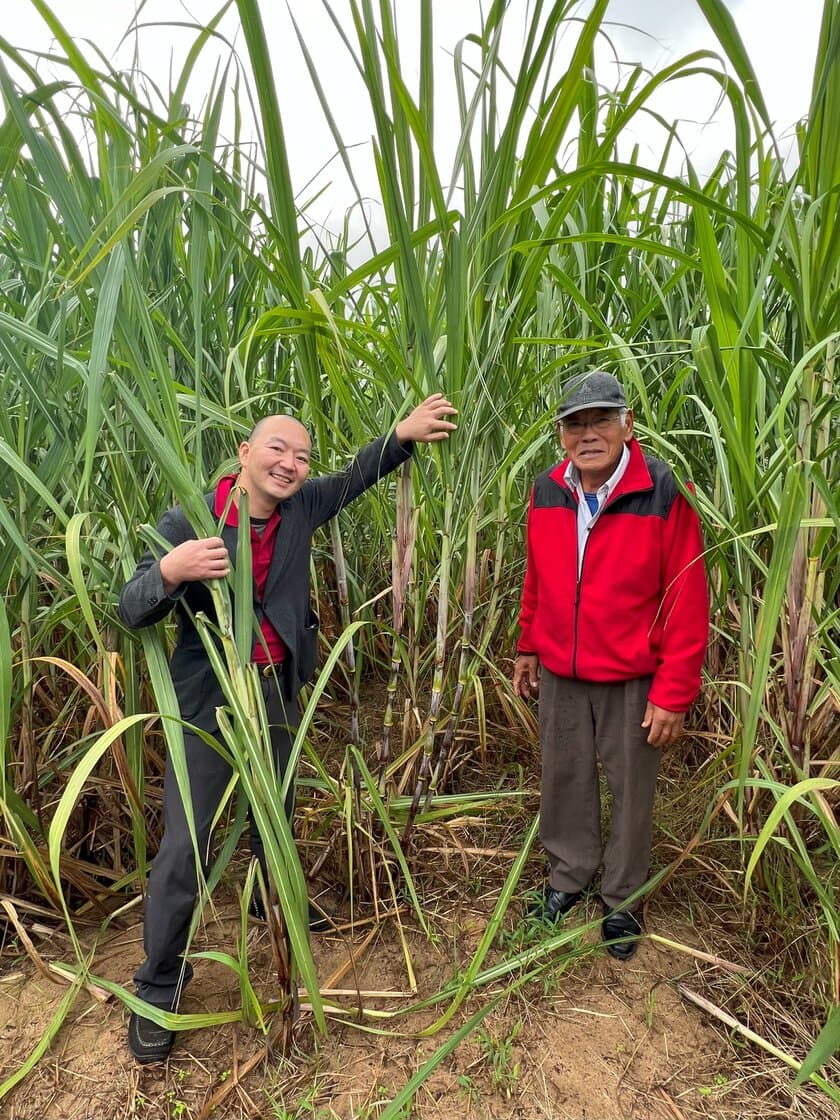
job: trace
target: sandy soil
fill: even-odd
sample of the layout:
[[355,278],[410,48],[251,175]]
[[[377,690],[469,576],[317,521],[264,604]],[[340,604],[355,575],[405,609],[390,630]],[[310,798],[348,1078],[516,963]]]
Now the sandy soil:
[[[678,980],[697,981],[700,964],[688,955],[645,941],[632,961],[619,964],[597,948],[597,928],[586,932],[582,943],[594,948],[508,996],[437,1068],[402,1115],[423,1120],[481,1120],[504,1117],[538,1120],[678,1120],[696,1117],[737,1118],[753,1116],[747,1084],[733,1069],[732,1053],[701,1011],[685,1002],[674,986]],[[416,1035],[435,1018],[429,1010],[391,1020],[388,1036],[366,1033],[351,1025],[334,1022],[326,1039],[315,1040],[310,1018],[301,1018],[295,1052],[284,1062],[269,1060],[260,1034],[240,1023],[180,1034],[169,1063],[139,1067],[125,1047],[126,1011],[117,999],[101,1001],[82,991],[49,1049],[29,1076],[0,1105],[0,1113],[12,1120],[108,1120],[126,1117],[195,1119],[212,1114],[216,1118],[255,1116],[295,1120],[374,1120],[414,1073],[483,1002],[476,996],[442,1032],[428,1039]],[[312,939],[321,981],[345,973],[333,987],[406,993],[388,1000],[360,997],[365,1005],[398,1008],[412,1003],[410,975],[394,919],[386,919],[371,936],[372,924]],[[39,974],[28,959],[19,959],[0,981],[0,1075],[5,1079],[21,1066],[43,1035],[68,988]],[[406,944],[418,991],[424,996],[438,989],[474,952],[491,907],[481,899],[465,898],[454,904],[438,901],[430,911],[436,938],[433,944],[406,918]],[[143,953],[137,909],[113,923],[95,949],[96,974],[127,985]],[[216,962],[201,960],[182,1004],[183,1012],[236,1009],[240,999],[234,974]],[[239,925],[232,900],[201,930],[193,949],[233,949]],[[272,995],[272,967],[266,928],[255,924],[248,934],[255,986],[266,999]],[[43,958],[73,960],[69,942],[57,935],[39,940]],[[654,905],[648,928],[672,936],[667,912]],[[574,924],[598,917],[592,901],[570,919]]]

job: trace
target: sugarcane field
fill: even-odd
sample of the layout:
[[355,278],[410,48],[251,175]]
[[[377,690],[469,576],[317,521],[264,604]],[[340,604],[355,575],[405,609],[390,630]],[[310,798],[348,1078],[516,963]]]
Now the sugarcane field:
[[21,1],[0,30],[0,745],[0,1117],[19,1120],[840,1120],[840,0],[287,0]]

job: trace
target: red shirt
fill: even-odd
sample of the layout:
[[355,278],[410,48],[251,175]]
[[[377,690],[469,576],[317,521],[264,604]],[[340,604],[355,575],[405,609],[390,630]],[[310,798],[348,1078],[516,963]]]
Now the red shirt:
[[[275,509],[261,533],[257,532],[252,524],[250,531],[253,575],[257,602],[262,602],[273,553],[276,536],[281,519],[280,514]],[[282,663],[286,656],[286,646],[264,613],[260,622],[263,641],[256,641],[252,655],[253,662],[261,665]],[[221,518],[229,499],[231,490],[237,481],[236,475],[222,477],[217,486],[214,502],[214,513],[217,518]],[[234,503],[230,502],[225,521],[226,526],[238,527],[238,509]]]

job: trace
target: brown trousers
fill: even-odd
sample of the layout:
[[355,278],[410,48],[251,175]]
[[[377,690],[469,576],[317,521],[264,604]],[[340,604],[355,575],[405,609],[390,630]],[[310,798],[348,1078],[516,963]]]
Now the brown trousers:
[[[542,767],[540,838],[549,858],[549,883],[555,890],[579,891],[589,884],[603,861],[601,896],[609,907],[618,907],[646,881],[648,874],[655,789],[661,751],[646,742],[647,730],[641,727],[651,681],[649,677],[614,683],[588,682],[557,677],[542,667],[540,680],[539,721]],[[611,834],[605,850],[602,839],[597,759],[601,762],[612,798]]]

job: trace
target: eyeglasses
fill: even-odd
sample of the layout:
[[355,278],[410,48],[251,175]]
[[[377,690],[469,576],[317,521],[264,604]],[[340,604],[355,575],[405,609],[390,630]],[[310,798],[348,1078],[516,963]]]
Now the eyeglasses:
[[621,412],[608,415],[603,415],[587,421],[573,417],[559,421],[562,431],[570,435],[581,435],[589,428],[598,433],[605,433],[616,423],[621,421]]

